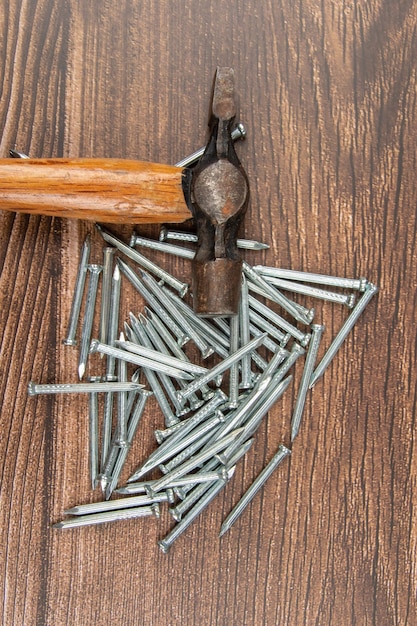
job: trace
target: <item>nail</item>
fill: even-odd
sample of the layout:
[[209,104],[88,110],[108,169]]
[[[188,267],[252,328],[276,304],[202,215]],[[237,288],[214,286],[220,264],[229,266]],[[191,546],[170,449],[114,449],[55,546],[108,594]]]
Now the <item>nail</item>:
[[104,403],[103,414],[102,433],[101,452],[100,471],[102,475],[105,467],[105,462],[108,456],[111,443],[112,428],[113,406],[114,392],[109,392],[105,394]]
[[262,289],[268,296],[268,298],[277,303],[289,313],[298,321],[308,325],[311,321],[306,316],[301,314],[298,308],[287,298],[276,289],[273,287],[245,261],[243,261],[243,271],[247,277],[249,279],[254,283],[260,286]]
[[274,376],[271,382],[262,401],[255,405],[255,409],[246,416],[243,429],[241,433],[228,448],[218,455],[219,460],[226,465],[236,452],[248,439],[252,437],[258,428],[263,418],[283,394],[288,387],[293,378],[290,374],[285,380],[279,381],[279,375],[276,380]]
[[[166,226],[162,226],[160,230],[159,239],[162,242],[171,240],[194,243],[198,243],[198,238],[196,234],[178,231],[170,231]],[[246,239],[237,239],[237,247],[242,249],[259,250],[269,249],[269,245],[265,243]],[[185,248],[178,247],[181,251]]]
[[107,511],[95,514],[78,516],[72,519],[64,520],[53,525],[54,528],[66,529],[91,525],[95,525],[103,523],[132,519],[142,517],[149,516],[160,517],[159,505],[156,503],[150,506],[132,507],[132,508],[113,511]]
[[[94,490],[96,486],[98,473],[98,396],[97,392],[89,393],[89,456],[90,476],[92,488]],[[89,382],[92,384],[101,380],[100,377],[90,377]]]
[[24,153],[16,150],[14,149],[10,149],[9,152],[10,157],[14,158],[29,159],[30,157]]
[[[134,472],[129,481],[135,480],[163,461],[162,457],[167,450],[171,451],[178,442],[185,439],[187,435],[203,422],[209,418],[214,413],[221,403],[225,401],[227,397],[222,391],[218,390],[213,398],[207,403],[185,423],[180,423],[179,429],[175,426],[176,430],[163,445],[162,445],[153,453],[152,453],[140,468]],[[173,457],[176,452],[169,455]],[[190,441],[185,445],[189,445]]]
[[[221,479],[224,474],[224,467],[221,470],[208,472],[198,472],[182,476],[176,480],[172,481],[166,489],[168,491],[174,488],[186,486],[190,486],[192,487],[199,484],[213,482]],[[128,495],[139,493],[146,493],[147,489],[151,489],[155,481],[149,480],[145,482],[136,482],[128,484],[114,491],[117,493]]]
[[157,492],[161,490],[173,480],[184,474],[188,473],[229,445],[233,440],[241,431],[240,429],[236,429],[221,439],[212,444],[212,445],[203,452],[196,455],[184,463],[180,465],[157,481],[153,486],[153,491]]
[[204,384],[208,383],[231,366],[235,362],[241,359],[244,354],[252,352],[262,344],[266,335],[265,334],[253,339],[247,344],[243,346],[232,355],[225,359],[213,368],[206,374],[194,380],[184,389],[177,392],[177,396],[181,402],[185,402],[187,397],[198,390]]
[[67,335],[63,342],[66,345],[76,345],[76,330],[78,323],[86,278],[88,262],[91,248],[90,236],[88,234],[81,249],[81,256],[76,281],[69,321]]
[[291,454],[291,451],[282,444],[279,447],[278,451],[267,465],[258,476],[243,496],[224,521],[221,527],[219,535],[220,537],[226,533],[231,527],[267,480],[276,468],[283,460],[287,456]]
[[166,463],[159,463],[159,470],[165,475],[170,473],[179,466],[198,453],[206,446],[211,445],[212,441],[214,437],[212,432],[206,432],[206,433],[186,447],[181,450],[177,455],[172,458]]
[[195,251],[176,245],[150,239],[139,236],[134,233],[131,238],[130,246],[139,246],[163,252],[167,254],[178,256],[178,257],[192,260],[195,256]]
[[89,350],[89,349],[94,313],[99,277],[102,267],[96,264],[87,266],[90,272],[88,291],[81,336],[81,340],[78,371],[80,380],[84,377]]
[[185,344],[190,339],[183,330],[159,303],[139,278],[135,272],[125,263],[121,259],[117,259],[120,269],[150,306],[155,314],[159,316],[177,337],[178,341],[181,346]]
[[140,394],[135,407],[128,421],[127,434],[127,445],[119,449],[111,471],[111,475],[106,477],[106,481],[105,491],[106,499],[108,499],[115,488],[127,457],[128,453],[144,411],[145,406],[148,399],[152,394],[152,392],[148,390],[142,390]]
[[[269,309],[271,313],[270,318],[271,321],[269,321],[256,312],[252,306],[249,311],[249,315],[250,323],[257,328],[263,332],[267,332],[269,336],[281,343],[285,338],[285,333],[280,330],[271,322],[274,318],[273,312]],[[297,332],[299,337],[303,337],[305,333]]]
[[[154,353],[156,359],[160,360],[163,355],[159,352],[153,350],[151,342],[149,338],[146,319],[140,314],[140,320],[134,319],[132,318],[132,339],[137,342],[138,349],[145,348]],[[176,389],[170,377],[162,372],[158,372],[157,375],[162,386],[167,393],[168,397],[175,409],[177,417],[181,417],[189,411],[189,408],[183,408],[176,396]],[[177,359],[177,362],[181,363],[183,362]],[[148,352],[148,356],[153,353]],[[177,377],[177,381],[182,380]],[[186,385],[185,381],[182,382]]]
[[309,384],[310,388],[314,386],[327,368],[333,359],[357,321],[363,311],[373,296],[378,292],[378,288],[373,283],[368,283],[364,292],[337,334],[335,338],[315,370],[313,373]]
[[358,279],[345,278],[327,275],[278,268],[274,268],[258,265],[253,268],[261,274],[265,276],[271,276],[279,278],[304,282],[309,282],[324,285],[357,290],[361,291],[365,291],[368,282],[366,278],[362,277]]
[[[158,402],[160,408],[165,420],[165,425],[169,427],[179,422],[179,418],[175,416],[154,371],[149,368],[143,368],[143,372]],[[132,322],[136,322],[134,316],[130,314]]]
[[[268,307],[252,296],[250,294],[249,298],[249,302],[251,309],[256,311],[265,317],[268,321],[282,329],[296,339],[303,346],[307,345],[310,337],[310,335],[302,332]],[[280,335],[275,335],[277,339]]]
[[[183,500],[173,508],[169,510],[170,514],[178,521],[180,521],[184,513],[201,497],[208,487],[205,485],[198,485],[194,487],[190,486],[185,486],[177,490],[177,494]],[[236,453],[224,469],[229,470],[234,473],[236,464],[246,454],[253,444],[253,439],[246,442]],[[204,465],[204,471],[219,471],[219,461],[216,455]],[[233,474],[229,474],[230,478]]]
[[[246,278],[244,274],[242,274],[241,289],[241,295],[239,309],[239,318],[240,340],[241,344],[243,345],[247,344],[250,340],[249,313],[249,301],[248,286]],[[241,364],[241,381],[239,387],[241,389],[250,389],[253,385],[252,381],[251,362],[251,354],[247,354],[242,357]]]
[[158,502],[168,502],[168,497],[166,493],[157,493],[154,498],[151,498],[145,494],[127,498],[121,498],[109,501],[103,501],[87,504],[78,505],[63,512],[67,515],[87,515],[109,511],[119,510],[148,505]]
[[[147,325],[146,328],[152,336],[151,338],[157,348],[161,350],[164,344],[164,352],[167,354],[171,354],[182,361],[190,362],[190,360],[176,342],[174,338],[161,320],[156,316],[145,306],[145,313],[147,321]],[[189,399],[189,403],[192,410],[196,410],[204,403],[204,399],[199,398],[195,393]],[[206,387],[203,394],[205,397],[213,395],[210,389]],[[178,383],[181,386],[185,385],[184,381],[179,380]]]
[[185,436],[177,439],[174,443],[168,442],[170,445],[165,446],[163,450],[156,450],[159,454],[155,456],[152,464],[154,467],[177,455],[184,449],[193,444],[195,441],[203,439],[207,433],[212,433],[216,426],[226,420],[220,411],[216,411],[214,416],[205,420]]
[[[121,283],[120,271],[117,264],[113,271],[113,275],[111,281],[110,294],[109,315],[107,337],[107,343],[112,347],[117,338],[119,326],[120,297]],[[104,410],[102,431],[101,452],[101,462],[100,467],[102,473],[104,471],[104,467],[110,448],[112,430],[113,410],[113,393],[108,393],[104,400]],[[106,367],[106,381],[118,380],[115,375],[116,359],[112,356],[107,356]]]
[[[117,396],[117,419],[115,439],[115,444],[121,447],[125,447],[127,444],[127,392],[119,392]],[[120,382],[127,382],[127,365],[126,361],[120,359],[117,363],[118,369],[118,378]],[[122,338],[125,336],[121,332],[120,337]]]
[[113,259],[115,251],[115,247],[105,247],[103,253],[104,257],[103,262],[103,271],[102,288],[101,301],[100,318],[99,337],[100,341],[104,343],[108,342],[108,334],[112,286],[113,264]]
[[[109,310],[109,317],[107,344],[113,346],[118,336],[119,322],[120,299],[121,285],[121,277],[119,267],[116,265],[113,272]],[[109,381],[116,379],[115,373],[116,361],[115,357],[108,355],[106,365],[106,379]]]
[[206,343],[195,330],[182,313],[168,296],[166,292],[160,286],[151,275],[143,271],[140,271],[140,276],[153,295],[157,298],[160,303],[167,311],[184,331],[193,341],[197,346],[201,352],[203,358],[206,358],[212,354],[213,354],[213,348]]
[[157,360],[161,363],[171,367],[180,369],[181,371],[188,372],[195,375],[201,375],[208,372],[208,368],[195,364],[189,361],[182,360],[172,356],[167,355],[162,352],[143,345],[136,344],[130,341],[119,341],[115,342],[117,346],[134,354],[153,360]]
[[116,359],[120,359],[136,365],[167,374],[169,376],[176,378],[181,378],[185,380],[192,380],[193,376],[184,370],[168,366],[163,363],[162,362],[140,356],[129,351],[104,344],[95,339],[93,339],[90,346],[90,353],[94,353],[96,352],[114,356]]
[[[196,163],[201,157],[204,154],[205,148],[204,146],[190,155],[184,158],[175,164],[178,167],[188,167]],[[246,130],[243,124],[239,123],[236,127],[231,133],[231,138],[235,141],[239,139],[243,139],[246,135]]]
[[267,277],[267,282],[282,289],[327,301],[343,304],[349,308],[353,308],[356,299],[355,294],[346,294],[334,292],[287,280],[273,277]]
[[113,382],[109,383],[105,382],[75,383],[47,384],[37,384],[30,382],[28,386],[28,394],[31,396],[43,394],[76,393],[93,393],[102,392],[106,393],[111,392],[134,391],[138,391],[143,388],[142,384],[131,382]]
[[228,338],[215,328],[210,323],[207,319],[198,317],[192,308],[175,294],[171,292],[166,288],[162,287],[162,289],[167,296],[180,311],[183,312],[190,323],[195,328],[196,332],[205,337],[210,337],[210,345],[213,344],[213,348],[219,344],[223,346],[227,349],[229,349],[229,342]]
[[107,231],[100,226],[96,224],[96,226],[105,241],[114,246],[139,265],[158,277],[161,280],[165,283],[170,285],[174,289],[179,292],[182,297],[188,290],[188,285],[176,279],[176,278],[148,259]]
[[173,543],[210,503],[224,487],[226,483],[225,481],[220,481],[213,485],[201,498],[198,502],[170,532],[164,539],[158,541],[158,544],[163,552],[167,553]]
[[[235,408],[238,406],[239,396],[239,365],[236,360],[230,367],[229,378],[229,404],[230,408]],[[230,355],[234,354],[239,348],[239,316],[232,316],[230,319]]]
[[229,434],[232,430],[240,427],[251,410],[265,394],[272,380],[272,376],[269,372],[266,376],[262,375],[251,392],[235,411],[227,415],[226,422],[216,431],[215,439],[219,439],[224,437]]
[[311,378],[316,361],[319,347],[322,335],[325,329],[324,325],[313,324],[311,327],[312,329],[312,336],[307,354],[296,400],[291,423],[291,440],[293,442],[298,433],[305,404],[307,394]]

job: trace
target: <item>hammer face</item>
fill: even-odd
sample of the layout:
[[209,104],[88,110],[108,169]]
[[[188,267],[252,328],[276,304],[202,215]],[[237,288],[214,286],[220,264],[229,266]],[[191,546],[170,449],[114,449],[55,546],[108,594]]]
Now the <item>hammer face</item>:
[[190,203],[196,224],[199,245],[193,265],[193,278],[194,308],[196,313],[202,316],[228,316],[238,314],[241,280],[241,263],[237,247],[237,231],[247,207],[249,198],[249,186],[247,177],[235,152],[231,135],[231,129],[235,114],[233,70],[229,68],[218,68],[214,82],[210,124],[211,133],[204,155],[191,175],[190,188]]
[[218,258],[214,260],[201,262],[194,260],[193,271],[193,279],[194,309],[197,314],[202,317],[224,317],[236,315],[239,307],[242,264],[241,260],[233,260],[226,258]]

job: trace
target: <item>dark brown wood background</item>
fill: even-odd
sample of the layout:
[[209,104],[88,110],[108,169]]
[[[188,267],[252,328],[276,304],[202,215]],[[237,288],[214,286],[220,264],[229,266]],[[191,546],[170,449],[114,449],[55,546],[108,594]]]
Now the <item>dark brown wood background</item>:
[[[416,122],[417,4],[411,0],[389,0],[167,1],[4,0],[0,4],[1,157],[13,146],[35,157],[70,156],[124,157],[173,163],[203,144],[212,76],[217,64],[234,66],[240,99],[240,118],[248,128],[248,137],[237,149],[251,181],[252,199],[244,233],[270,243],[270,251],[245,256],[249,261],[346,276],[366,276],[381,288],[324,378],[314,389],[290,461],[283,465],[229,533],[219,540],[216,533],[223,518],[288,434],[292,402],[291,392],[271,411],[250,453],[225,491],[165,556],[155,544],[173,523],[165,511],[160,521],[141,520],[64,532],[51,528],[69,506],[99,497],[90,491],[87,467],[87,407],[85,397],[27,397],[27,383],[76,380],[77,355],[63,344],[80,248],[86,232],[92,232],[94,259],[101,260],[102,241],[90,224],[2,213],[0,217],[0,382],[2,406],[0,424],[1,499],[0,504],[0,614],[5,625],[187,625],[416,625],[416,455],[415,451],[416,339]],[[152,428],[162,423],[155,404],[149,402],[142,437],[132,452],[131,465],[152,448]],[[317,320],[326,323],[326,344],[348,313],[333,305],[318,306]],[[142,307],[127,289],[125,309]],[[171,258],[166,267],[183,273],[183,266]]]

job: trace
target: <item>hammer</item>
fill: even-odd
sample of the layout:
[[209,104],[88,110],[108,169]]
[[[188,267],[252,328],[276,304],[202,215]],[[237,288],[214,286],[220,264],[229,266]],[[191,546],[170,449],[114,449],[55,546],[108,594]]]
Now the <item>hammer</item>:
[[0,209],[28,213],[112,223],[179,223],[194,217],[198,239],[197,253],[193,262],[193,279],[194,309],[199,316],[228,316],[237,314],[239,303],[242,265],[237,248],[237,232],[249,201],[249,186],[246,174],[235,152],[231,131],[236,114],[234,90],[234,71],[230,68],[218,67],[214,76],[209,119],[209,139],[203,155],[194,169],[122,159],[0,159]]

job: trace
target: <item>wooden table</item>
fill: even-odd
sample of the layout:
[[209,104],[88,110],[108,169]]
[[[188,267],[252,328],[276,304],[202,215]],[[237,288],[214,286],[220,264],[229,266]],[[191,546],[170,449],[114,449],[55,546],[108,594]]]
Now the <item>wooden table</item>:
[[[165,556],[155,543],[173,524],[165,508],[160,520],[139,520],[62,532],[51,527],[71,505],[96,499],[88,483],[87,402],[83,396],[29,398],[27,382],[76,381],[77,353],[63,345],[81,245],[86,233],[91,233],[94,258],[100,262],[103,242],[91,224],[2,213],[0,218],[1,368],[1,613],[3,625],[254,625],[416,625],[415,400],[416,324],[416,46],[417,7],[415,2],[251,1],[105,2],[14,1],[1,6],[1,157],[14,147],[35,157],[70,156],[122,157],[173,163],[203,144],[212,76],[217,64],[235,67],[241,118],[249,134],[237,149],[251,181],[252,202],[243,235],[269,243],[267,252],[247,253],[247,261],[343,276],[365,276],[380,288],[329,370],[309,397],[303,423],[289,462],[281,466],[230,532],[218,540],[220,522],[284,440],[288,443],[293,390],[269,413],[253,447],[228,487]],[[130,469],[154,446],[151,430],[162,423],[156,404],[149,402],[141,436],[131,451]],[[318,304],[316,320],[327,324],[323,344],[328,344],[348,313],[341,306]],[[128,288],[124,293],[124,315],[144,305]],[[186,276],[185,264],[170,258],[165,266]],[[122,226],[115,231],[127,238],[132,230]],[[151,226],[140,231],[156,237],[157,230]]]

